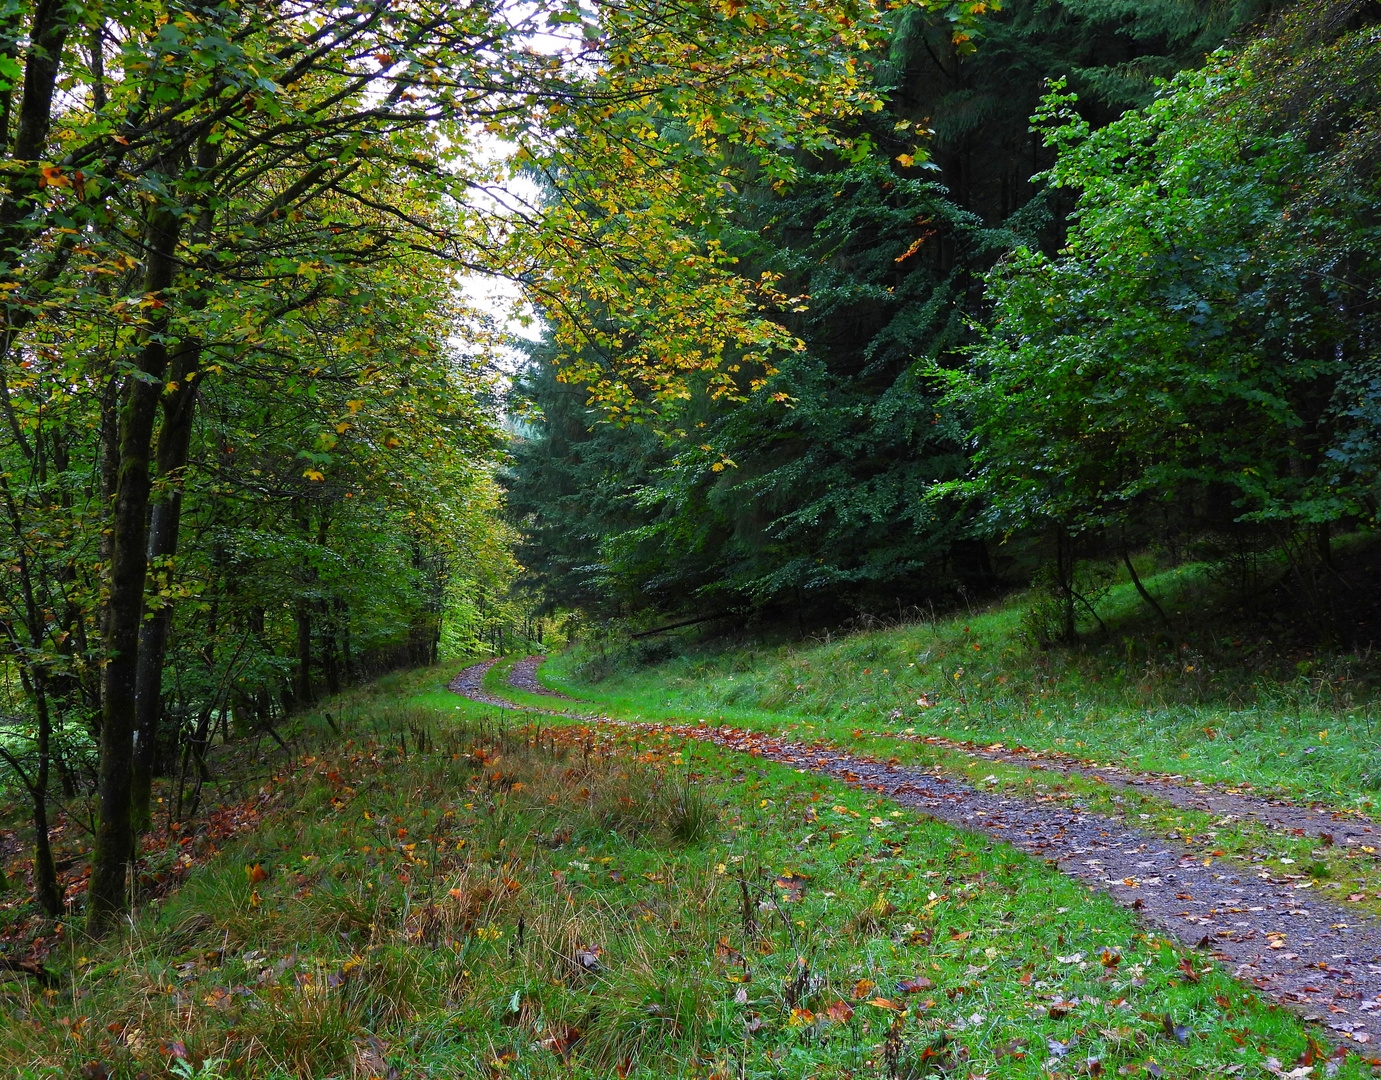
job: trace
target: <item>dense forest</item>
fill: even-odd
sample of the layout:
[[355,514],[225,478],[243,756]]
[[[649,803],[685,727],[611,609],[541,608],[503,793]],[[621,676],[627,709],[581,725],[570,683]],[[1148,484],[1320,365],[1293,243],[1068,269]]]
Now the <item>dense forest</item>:
[[[0,21],[0,291],[0,614],[6,731],[0,758],[33,810],[35,899],[49,915],[64,911],[48,840],[51,801],[92,836],[86,919],[101,934],[126,910],[137,834],[153,822],[155,776],[169,821],[197,816],[210,746],[270,734],[283,716],[379,671],[472,651],[519,625],[511,527],[500,514],[502,329],[493,312],[465,301],[467,276],[519,283],[556,340],[606,341],[623,321],[682,345],[680,361],[628,349],[628,370],[701,373],[716,362],[693,354],[708,336],[767,357],[785,348],[787,335],[761,314],[741,279],[685,232],[725,174],[789,169],[788,134],[806,153],[834,140],[833,119],[860,115],[880,100],[845,58],[884,39],[888,19],[843,5],[788,16],[770,2],[746,12],[631,6],[284,2],[93,3],[41,0],[11,5]],[[638,310],[650,274],[687,303],[680,314]],[[525,199],[516,176],[558,177],[567,201]],[[582,299],[627,311],[593,320],[571,300],[579,282]],[[695,137],[658,137],[668,124]]]
[[579,608],[596,618],[731,613],[816,627],[862,612],[886,616],[1036,581],[1046,595],[1039,634],[1069,642],[1096,586],[1085,560],[1133,564],[1130,554],[1150,551],[1168,564],[1195,554],[1221,563],[1249,595],[1275,581],[1267,566],[1285,559],[1290,607],[1318,637],[1348,636],[1357,624],[1329,540],[1370,526],[1376,503],[1376,6],[1370,4],[1016,3],[988,12],[960,44],[945,22],[915,7],[901,12],[869,71],[886,104],[860,124],[867,153],[797,154],[799,176],[786,188],[765,175],[736,186],[704,241],[724,246],[745,276],[769,275],[782,295],[800,299],[781,320],[800,344],[755,385],[746,366],[730,394],[702,379],[670,408],[651,383],[640,394],[657,421],[629,425],[560,364],[560,348],[539,346],[518,391],[528,406],[505,481],[531,595],[552,608]]

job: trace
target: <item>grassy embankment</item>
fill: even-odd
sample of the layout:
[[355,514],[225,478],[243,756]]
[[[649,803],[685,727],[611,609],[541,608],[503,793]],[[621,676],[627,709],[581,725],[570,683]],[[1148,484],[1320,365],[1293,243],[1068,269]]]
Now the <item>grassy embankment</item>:
[[[570,723],[533,732],[439,690],[436,670],[334,704],[344,737],[308,718],[296,734],[297,757],[241,766],[276,797],[260,828],[216,853],[189,836],[193,864],[180,888],[142,908],[126,936],[97,946],[71,935],[48,959],[58,978],[50,990],[12,984],[0,1005],[0,1061],[23,1076],[698,1076],[919,1076],[942,1069],[962,1075],[1263,1075],[1310,1052],[1296,1020],[1137,925],[1135,917],[1043,865],[816,777],[697,745],[690,753],[652,732],[590,733]],[[1339,1075],[1361,1075],[1356,1058]]]
[[[1381,910],[1381,863],[1375,851],[1327,846],[1316,833],[1284,836],[1257,825],[1174,806],[1145,791],[1118,791],[1090,779],[984,760],[918,740],[930,734],[978,744],[1060,751],[1081,759],[1313,801],[1344,811],[1372,812],[1381,780],[1381,731],[1363,657],[1305,655],[1302,651],[1272,650],[1263,638],[1243,641],[1229,622],[1183,638],[1155,633],[1131,584],[1114,585],[1098,609],[1110,631],[1075,649],[1038,649],[1024,640],[1022,596],[965,615],[834,638],[771,646],[721,647],[687,638],[628,644],[615,651],[588,646],[549,659],[539,675],[550,687],[597,702],[610,715],[628,719],[706,719],[808,740],[823,739],[853,751],[929,767],[1013,790],[1078,802],[1093,810],[1131,815],[1140,828],[1184,841],[1202,854],[1281,875],[1306,872],[1365,907]],[[1189,566],[1147,578],[1147,584],[1182,627],[1211,606],[1204,567]],[[513,700],[559,708],[550,699],[504,690]],[[489,685],[501,685],[502,666],[490,674]]]

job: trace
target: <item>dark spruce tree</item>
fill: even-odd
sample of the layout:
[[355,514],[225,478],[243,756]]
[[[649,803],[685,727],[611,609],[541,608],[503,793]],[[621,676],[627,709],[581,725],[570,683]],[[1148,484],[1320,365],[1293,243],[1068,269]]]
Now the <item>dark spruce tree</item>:
[[580,388],[559,383],[542,349],[518,392],[537,408],[516,444],[509,501],[526,535],[523,559],[549,604],[624,613],[640,607],[697,614],[753,608],[791,617],[833,618],[855,609],[882,613],[990,587],[998,572],[970,506],[926,499],[937,482],[963,475],[970,450],[965,416],[938,404],[943,394],[921,372],[931,364],[955,365],[984,314],[982,276],[1004,252],[1018,245],[1057,248],[1072,195],[1045,192],[1032,178],[1054,160],[1029,122],[1050,77],[1068,77],[1096,126],[1152,99],[1157,79],[1196,64],[1265,9],[1261,3],[1039,3],[1023,0],[997,11],[974,43],[955,42],[951,27],[913,8],[900,15],[889,54],[872,73],[890,92],[890,108],[869,121],[873,153],[861,162],[815,159],[801,162],[802,179],[782,192],[765,185],[741,189],[729,224],[718,237],[749,276],[778,273],[783,293],[807,296],[806,310],[781,316],[808,347],[782,364],[763,391],[740,400],[692,400],[665,439],[644,427],[603,423]]

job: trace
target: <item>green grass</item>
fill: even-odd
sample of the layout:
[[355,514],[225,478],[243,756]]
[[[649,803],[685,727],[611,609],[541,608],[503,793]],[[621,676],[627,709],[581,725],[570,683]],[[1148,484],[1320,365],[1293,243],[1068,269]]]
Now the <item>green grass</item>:
[[[1372,802],[1381,788],[1381,725],[1369,681],[1370,657],[1273,654],[1269,663],[1246,656],[1260,644],[1233,639],[1173,639],[1147,630],[1144,607],[1126,582],[1112,586],[1099,608],[1112,640],[1091,634],[1089,643],[1070,649],[1040,649],[1025,641],[1021,619],[1029,598],[1019,596],[961,616],[774,646],[719,647],[683,637],[604,648],[593,642],[549,660],[540,674],[554,688],[600,701],[624,714],[665,715],[668,711],[748,726],[781,728],[846,744],[856,732],[937,734],[969,742],[1061,750],[1086,759],[1233,785],[1251,786],[1356,809]],[[1188,566],[1146,578],[1147,586],[1186,623],[1210,587],[1204,566]]]
[[[332,1078],[338,1076],[713,1077],[986,1075],[1029,1078],[1090,1073],[1142,1075],[1152,1062],[1169,1075],[1268,1076],[1270,1057],[1290,1065],[1309,1047],[1298,1021],[1137,923],[1133,914],[1029,858],[815,776],[649,731],[613,731],[542,719],[540,729],[443,692],[436,671],[397,680],[339,711],[347,743],[309,724],[296,761],[279,760],[262,786],[274,809],[260,828],[192,868],[183,887],[139,912],[127,936],[98,945],[69,940],[49,960],[62,979],[49,993],[12,983],[0,1007],[0,1058],[21,1076],[166,1075],[180,1058],[205,1075]],[[1338,1075],[1361,1076],[1355,1057]]]

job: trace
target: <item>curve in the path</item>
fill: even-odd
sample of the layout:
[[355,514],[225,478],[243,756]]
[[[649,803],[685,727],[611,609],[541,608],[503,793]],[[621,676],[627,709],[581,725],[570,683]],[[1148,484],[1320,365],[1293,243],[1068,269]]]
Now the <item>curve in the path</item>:
[[536,675],[537,669],[547,658],[543,655],[531,655],[517,661],[510,669],[507,680],[508,685],[525,692],[573,702],[577,699],[546,687],[539,682]]
[[1320,897],[1312,880],[1287,880],[1194,856],[1178,845],[1130,827],[1125,820],[1085,812],[1075,804],[1017,798],[920,769],[898,766],[740,729],[682,724],[639,724],[591,714],[558,713],[508,702],[481,689],[483,677],[494,660],[466,668],[448,688],[479,702],[517,710],[670,733],[827,775],[880,794],[962,829],[1002,840],[1029,854],[1045,858],[1065,873],[1101,889],[1186,945],[1206,948],[1233,974],[1338,1035],[1365,1044],[1381,1033],[1381,1019],[1371,1019],[1381,1008],[1381,926]]

